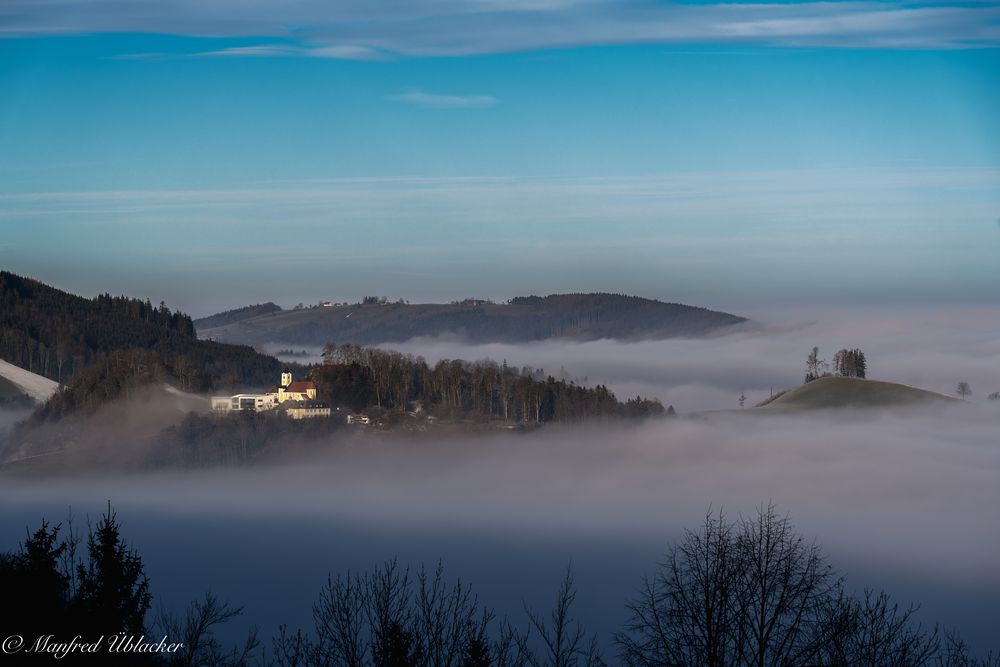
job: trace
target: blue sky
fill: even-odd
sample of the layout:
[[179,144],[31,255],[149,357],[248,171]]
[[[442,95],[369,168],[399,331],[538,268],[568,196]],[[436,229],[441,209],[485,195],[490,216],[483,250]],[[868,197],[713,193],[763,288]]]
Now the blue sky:
[[0,15],[0,265],[87,294],[105,290],[161,299],[195,313],[270,299],[285,304],[374,293],[430,300],[585,290],[621,291],[739,310],[781,302],[996,301],[1000,274],[1000,4],[984,2],[714,4],[581,0],[314,2],[161,2],[95,0],[82,12],[75,2],[8,0]]

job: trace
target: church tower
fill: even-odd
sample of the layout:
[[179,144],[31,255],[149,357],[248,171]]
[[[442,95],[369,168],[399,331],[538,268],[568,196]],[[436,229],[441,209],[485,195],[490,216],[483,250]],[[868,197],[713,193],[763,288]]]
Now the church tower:
[[281,375],[281,382],[280,384],[281,388],[287,388],[292,382],[292,374],[289,370],[284,370]]

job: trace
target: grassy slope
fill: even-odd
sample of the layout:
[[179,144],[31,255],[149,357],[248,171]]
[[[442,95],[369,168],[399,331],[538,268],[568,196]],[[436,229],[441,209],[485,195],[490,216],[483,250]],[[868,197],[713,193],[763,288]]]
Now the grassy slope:
[[272,302],[266,302],[268,303],[252,305],[227,311],[193,321],[195,325],[198,329],[207,329],[221,327],[235,323],[244,320],[281,311],[281,308]]
[[959,400],[941,394],[901,384],[881,381],[839,377],[829,377],[816,380],[790,390],[766,405],[755,409],[762,410],[806,410],[828,408],[852,407],[875,408],[908,405],[955,403]]

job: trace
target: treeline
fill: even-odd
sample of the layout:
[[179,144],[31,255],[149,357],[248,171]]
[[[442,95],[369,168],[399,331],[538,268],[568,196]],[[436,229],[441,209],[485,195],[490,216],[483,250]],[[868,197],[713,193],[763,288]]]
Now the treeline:
[[166,380],[186,391],[230,390],[240,386],[262,386],[273,384],[283,364],[246,346],[197,340],[191,318],[162,305],[155,307],[148,301],[107,295],[86,299],[7,272],[0,272],[0,357],[23,368],[66,384],[40,415],[46,418],[58,418],[78,409],[91,410],[105,402],[128,394],[131,389],[150,380]]
[[194,326],[191,318],[182,313],[170,311],[164,304],[156,307],[147,301],[106,294],[90,299],[70,294],[31,279],[0,270],[0,357],[23,368],[57,381],[62,381],[93,361],[98,356],[116,350],[134,347],[150,348],[175,339],[191,340],[194,336]]
[[510,422],[568,422],[586,419],[627,417],[632,418],[663,415],[664,409],[660,401],[637,398],[621,403],[605,386],[585,387],[544,375],[541,370],[528,367],[520,369],[488,360],[473,362],[458,360],[442,360],[432,367],[422,358],[382,349],[361,347],[350,343],[341,345],[327,344],[323,354],[324,364],[314,369],[310,376],[317,384],[319,395],[330,403],[346,405],[356,410],[371,406],[398,411],[407,410],[410,403],[419,402],[427,409],[452,416],[473,415]]
[[[226,648],[216,637],[217,630],[243,612],[210,594],[192,603],[183,615],[161,612],[155,620],[148,617],[152,601],[142,559],[122,538],[119,523],[111,507],[87,536],[85,553],[80,553],[81,535],[44,522],[15,552],[0,555],[0,585],[14,603],[0,606],[0,622],[6,658],[18,657],[19,664],[52,664],[53,653],[32,651],[39,636],[56,645],[104,640],[93,653],[70,652],[58,660],[70,664],[95,664],[305,667],[594,667],[603,665],[710,667],[999,667],[1000,654],[975,657],[957,633],[919,624],[913,607],[902,607],[886,594],[869,591],[854,597],[814,543],[807,542],[773,507],[760,507],[755,515],[730,522],[722,513],[707,516],[701,528],[672,545],[653,576],[646,579],[626,603],[627,621],[619,631],[600,635],[588,632],[575,617],[576,588],[568,570],[547,614],[525,607],[523,620],[500,618],[475,596],[470,586],[447,580],[442,566],[411,571],[393,560],[369,572],[329,576],[312,606],[313,626],[305,630],[280,626],[267,646],[252,629],[245,640]],[[159,652],[108,652],[109,639],[123,635],[152,644],[164,636]]]
[[[159,359],[143,356],[143,364],[170,370],[185,390],[195,391],[239,385],[260,386],[273,383],[281,363],[248,347],[197,340],[190,316],[170,311],[164,304],[154,308],[149,301],[106,295],[86,299],[7,272],[0,272],[0,356],[11,363],[63,383],[91,364],[101,361],[106,369],[96,371],[99,376],[113,369],[134,366],[135,355],[141,351],[154,353]],[[115,352],[129,352],[110,359]]]
[[596,308],[609,312],[613,312],[627,310],[664,303],[656,300],[622,293],[567,293],[547,295],[543,297],[535,295],[514,297],[507,302],[512,305],[539,306],[547,306],[557,309],[571,309],[584,302],[589,307]]
[[863,379],[866,378],[867,370],[867,361],[864,352],[859,349],[847,349],[846,348],[838,351],[834,356],[834,373],[842,377],[855,377]]
[[[833,375],[844,377],[852,377],[865,379],[867,374],[867,360],[863,351],[857,348],[851,349],[843,348],[835,353],[833,360]],[[805,383],[823,377],[831,376],[829,363],[820,357],[818,347],[813,347],[807,357]]]

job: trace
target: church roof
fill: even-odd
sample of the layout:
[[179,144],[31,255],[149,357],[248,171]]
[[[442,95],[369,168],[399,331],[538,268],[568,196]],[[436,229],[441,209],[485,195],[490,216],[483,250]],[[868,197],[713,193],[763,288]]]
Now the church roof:
[[304,393],[310,390],[315,390],[316,386],[314,382],[310,381],[295,381],[288,385],[285,389],[288,392]]

